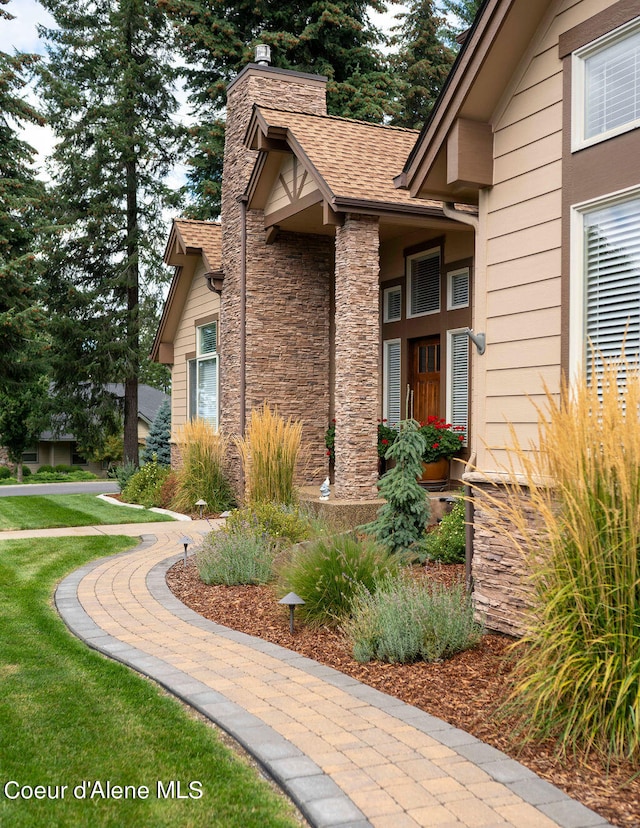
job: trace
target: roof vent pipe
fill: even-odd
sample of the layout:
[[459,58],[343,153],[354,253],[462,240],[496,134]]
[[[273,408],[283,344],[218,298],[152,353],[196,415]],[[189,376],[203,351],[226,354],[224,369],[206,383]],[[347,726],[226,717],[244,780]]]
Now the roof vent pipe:
[[263,44],[257,44],[255,47],[255,63],[259,65],[263,65],[268,66],[271,62],[271,49],[269,45]]

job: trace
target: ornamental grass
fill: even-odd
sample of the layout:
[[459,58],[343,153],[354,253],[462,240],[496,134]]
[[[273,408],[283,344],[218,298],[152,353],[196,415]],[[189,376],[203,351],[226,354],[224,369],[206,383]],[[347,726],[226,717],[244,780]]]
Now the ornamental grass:
[[523,473],[506,504],[483,491],[481,508],[489,513],[494,529],[510,538],[523,555],[530,569],[535,605],[523,642],[510,708],[522,713],[522,729],[532,736],[556,736],[561,749],[598,750],[609,760],[628,759],[637,762],[640,755],[640,377],[636,365],[599,359],[592,383],[583,380],[553,396],[547,389],[545,410],[539,409],[538,450],[520,446],[514,432],[507,470],[511,479]]
[[185,423],[180,429],[177,436],[177,443],[183,465],[177,470],[177,490],[172,505],[173,509],[189,513],[195,511],[197,501],[203,498],[207,503],[207,507],[210,512],[222,512],[234,504],[233,494],[224,470],[224,465],[227,448],[227,440],[220,432],[216,432],[211,424],[202,419],[194,419]]
[[285,421],[278,413],[277,409],[273,409],[266,403],[259,408],[252,410],[245,437],[236,440],[242,460],[245,478],[245,497],[247,504],[266,503],[275,503],[293,505],[297,500],[297,493],[294,484],[295,471],[301,445],[302,423],[291,418]]

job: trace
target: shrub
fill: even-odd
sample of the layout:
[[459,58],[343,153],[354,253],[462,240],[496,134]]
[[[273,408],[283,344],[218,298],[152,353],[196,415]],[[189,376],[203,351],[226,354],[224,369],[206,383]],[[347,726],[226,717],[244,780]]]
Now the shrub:
[[238,528],[233,531],[225,531],[211,532],[205,539],[201,548],[196,554],[196,564],[201,580],[208,584],[263,584],[271,580],[275,546],[269,538]]
[[290,419],[286,421],[265,403],[261,408],[252,410],[250,422],[245,437],[237,440],[242,460],[245,478],[245,499],[248,504],[263,503],[280,503],[290,505],[295,504],[297,497],[294,482],[296,465],[301,443],[302,423]]
[[122,501],[139,504],[146,508],[157,507],[161,501],[161,492],[162,486],[170,470],[152,461],[139,469],[129,480],[122,492]]
[[361,662],[376,660],[395,663],[406,663],[418,660],[431,661],[441,660],[475,645],[482,635],[482,628],[474,622],[472,602],[461,584],[450,588],[416,581],[410,574],[403,577],[385,579],[374,593],[360,587],[353,604],[351,618],[346,621],[345,630],[353,645],[354,658]]
[[177,470],[177,491],[171,507],[188,514],[194,511],[196,502],[201,499],[207,501],[207,507],[210,512],[222,512],[234,505],[233,493],[224,471],[224,463],[227,445],[225,438],[207,422],[201,419],[194,419],[184,424],[178,432],[177,442],[183,465]]
[[336,624],[349,613],[356,589],[361,585],[372,591],[376,588],[377,582],[386,575],[398,573],[402,564],[399,558],[369,539],[359,540],[347,534],[316,538],[295,549],[290,562],[283,567],[278,578],[278,591],[282,595],[294,590],[306,603],[300,607],[300,614],[310,625]]
[[39,474],[54,473],[54,469],[51,465],[47,464],[43,464],[38,468],[36,473]]
[[282,504],[264,503],[259,503],[250,507],[234,510],[227,519],[225,530],[230,532],[241,530],[259,535],[267,534],[273,540],[285,539],[291,543],[298,543],[309,538],[312,530],[311,520],[294,507],[288,507]]
[[53,471],[60,473],[66,473],[64,474],[70,473],[74,470],[72,466],[67,464],[58,464],[53,467]]
[[[512,491],[506,502],[485,489],[478,492],[478,499],[494,530],[507,536],[528,562],[534,594],[534,605],[520,652],[512,703],[522,715],[522,729],[533,736],[557,736],[560,748],[598,749],[609,759],[628,757],[637,761],[640,751],[640,640],[638,622],[640,615],[640,420],[640,376],[637,369],[621,361],[597,360],[591,384],[582,380],[562,388],[559,396],[547,390],[545,409],[539,408],[538,451],[525,451],[513,434],[513,446],[509,453]],[[523,474],[524,485],[516,483],[515,472]]]
[[430,501],[416,479],[422,472],[422,455],[424,451],[424,438],[420,432],[418,423],[413,420],[407,420],[400,424],[400,429],[397,439],[386,452],[385,459],[395,459],[395,466],[384,474],[378,484],[379,491],[386,501],[378,511],[375,521],[362,527],[362,531],[372,535],[376,540],[392,551],[406,550],[423,537],[430,515]]
[[10,469],[6,466],[0,466],[0,480],[7,479],[11,478],[12,474]]
[[175,471],[170,470],[162,484],[159,498],[160,502],[159,504],[161,508],[169,509],[175,498],[178,488],[178,479]]
[[116,479],[120,488],[121,492],[123,491],[132,476],[136,473],[137,469],[136,465],[130,461],[125,461],[125,462],[108,470],[108,478],[112,479]]
[[29,477],[32,473],[31,469],[27,466],[23,464],[22,470],[23,478],[25,477]]
[[427,560],[438,561],[448,564],[465,563],[465,501],[459,500],[453,507],[450,513],[444,515],[440,523],[431,531],[427,533],[419,545],[418,556],[421,561]]

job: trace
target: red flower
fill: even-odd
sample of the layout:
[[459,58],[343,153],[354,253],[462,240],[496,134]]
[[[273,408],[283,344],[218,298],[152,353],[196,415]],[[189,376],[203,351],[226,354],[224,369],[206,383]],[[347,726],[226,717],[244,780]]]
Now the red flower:
[[331,456],[331,450],[327,450],[326,455],[327,456]]
[[388,443],[390,442],[386,439],[382,439],[381,442],[381,444],[386,445],[390,444]]
[[437,449],[439,447],[439,443],[437,442],[432,445],[433,450],[434,449]]
[[459,440],[462,442],[464,442],[465,438],[463,434],[459,435]]

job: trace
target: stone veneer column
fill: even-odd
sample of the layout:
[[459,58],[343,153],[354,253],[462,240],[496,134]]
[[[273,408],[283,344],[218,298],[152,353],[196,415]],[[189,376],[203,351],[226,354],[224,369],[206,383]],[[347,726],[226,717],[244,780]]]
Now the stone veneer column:
[[335,498],[360,500],[374,498],[377,494],[377,421],[380,409],[379,359],[380,343],[379,304],[379,235],[377,218],[363,215],[347,214],[344,225],[336,229],[335,256],[335,410],[336,428],[335,455]]

